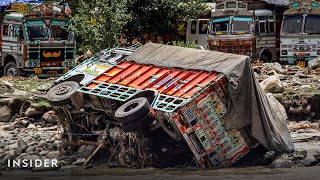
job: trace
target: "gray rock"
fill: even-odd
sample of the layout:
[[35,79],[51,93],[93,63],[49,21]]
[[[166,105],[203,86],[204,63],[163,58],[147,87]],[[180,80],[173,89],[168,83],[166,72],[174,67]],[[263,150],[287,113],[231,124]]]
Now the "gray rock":
[[46,157],[51,159],[58,158],[60,155],[61,154],[60,151],[52,151],[48,152],[48,154],[46,156]]
[[47,145],[47,142],[45,141],[40,141],[40,142],[37,146],[37,148],[41,148]]
[[266,79],[260,83],[261,88],[266,92],[273,93],[282,93],[284,90],[283,84],[281,82],[278,76],[276,75],[272,75],[274,76],[271,76]]
[[22,126],[27,127],[29,125],[29,121],[27,120],[22,120],[21,123]]
[[314,157],[310,157],[306,158],[300,161],[300,163],[304,165],[305,166],[316,166],[318,162],[317,161]]
[[12,154],[7,154],[3,159],[1,164],[3,165],[1,166],[4,166],[8,164],[8,161],[14,160],[15,156]]
[[11,118],[11,115],[12,111],[10,107],[6,105],[0,108],[0,122],[9,122]]
[[33,124],[29,124],[27,127],[27,129],[36,129],[36,126]]
[[77,159],[74,163],[73,161],[72,165],[81,166],[85,163],[86,159],[84,158],[79,158],[81,159]]
[[48,153],[48,151],[41,151],[40,153],[39,151],[39,156],[46,156]]
[[319,162],[320,162],[320,151],[316,151],[314,155],[313,155],[315,159]]
[[312,68],[310,69],[315,69],[320,67],[320,58],[315,58],[315,59],[308,62],[308,67]]
[[293,161],[302,160],[306,158],[307,156],[307,151],[305,150],[301,151],[297,151],[293,153],[293,154],[289,156],[289,159]]
[[29,154],[30,154],[34,152],[35,148],[35,146],[30,146],[24,151]]
[[311,86],[309,85],[302,85],[301,87],[300,85],[300,90],[303,92],[310,92],[311,90]]
[[58,120],[59,117],[58,117],[54,111],[50,111],[46,112],[45,114],[43,114],[42,118],[47,122],[51,124],[57,124]]
[[96,146],[94,145],[82,145],[76,153],[76,154],[78,157],[82,157],[86,159],[89,157],[96,148]]
[[19,156],[23,151],[24,150],[20,147],[18,147],[14,149],[14,154],[15,156]]
[[34,107],[30,107],[24,112],[26,113],[24,113],[26,117],[34,116],[35,115],[42,114],[42,112],[41,111],[37,111]]
[[2,129],[5,131],[11,131],[15,129],[17,127],[13,125],[5,125],[1,127],[3,128]]
[[293,162],[289,160],[283,159],[279,159],[275,160],[269,167],[272,168],[290,168],[294,166],[295,165],[294,162]]
[[19,147],[23,150],[25,150],[28,146],[28,144],[22,139],[24,138],[19,138],[17,142],[17,146]]
[[70,165],[78,159],[74,156],[71,156],[67,158],[60,161],[60,162],[63,166],[68,165]]

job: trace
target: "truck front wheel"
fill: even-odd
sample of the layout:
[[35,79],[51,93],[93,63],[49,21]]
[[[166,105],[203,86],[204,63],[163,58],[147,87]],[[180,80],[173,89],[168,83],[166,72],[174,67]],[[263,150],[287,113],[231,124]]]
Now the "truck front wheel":
[[20,71],[15,62],[10,62],[6,64],[4,70],[4,76],[20,76]]

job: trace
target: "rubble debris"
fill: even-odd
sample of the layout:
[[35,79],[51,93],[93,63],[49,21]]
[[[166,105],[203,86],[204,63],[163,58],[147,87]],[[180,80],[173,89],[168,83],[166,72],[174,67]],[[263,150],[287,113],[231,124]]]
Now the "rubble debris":
[[308,67],[314,70],[315,69],[319,68],[320,66],[320,58],[315,58],[315,59],[308,62]]
[[10,107],[6,105],[5,105],[1,107],[0,110],[0,122],[9,122],[10,120],[12,111]]
[[274,76],[271,76],[266,79],[260,83],[260,84],[262,88],[265,92],[274,93],[282,93],[284,90],[284,88],[278,76],[276,75],[272,75]]

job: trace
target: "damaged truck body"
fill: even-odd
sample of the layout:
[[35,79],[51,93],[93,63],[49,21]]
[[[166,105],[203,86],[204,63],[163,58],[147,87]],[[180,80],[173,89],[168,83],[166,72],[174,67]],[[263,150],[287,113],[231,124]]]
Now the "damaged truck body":
[[[63,106],[64,114],[66,118],[64,129],[70,132],[65,133],[67,141],[93,141],[92,137],[84,134],[100,134],[94,140],[97,144],[102,143],[111,145],[115,138],[115,134],[138,132],[142,135],[142,146],[138,150],[139,158],[143,157],[141,148],[151,153],[144,159],[161,159],[164,152],[171,152],[172,157],[166,160],[171,161],[180,156],[186,160],[181,162],[181,166],[191,157],[199,167],[228,167],[232,165],[260,144],[267,149],[281,153],[293,150],[292,142],[284,120],[276,113],[255,79],[251,70],[249,57],[218,52],[148,43],[117,63],[110,66],[102,73],[81,87],[78,82],[70,81],[61,82],[50,89],[47,95],[50,102],[55,105]],[[99,114],[94,121],[95,127],[84,127],[81,118],[72,114],[76,113]],[[130,149],[132,143],[121,143],[112,148],[109,163],[117,148]],[[106,133],[113,137],[113,141],[108,140]],[[160,151],[154,150],[156,146]]]

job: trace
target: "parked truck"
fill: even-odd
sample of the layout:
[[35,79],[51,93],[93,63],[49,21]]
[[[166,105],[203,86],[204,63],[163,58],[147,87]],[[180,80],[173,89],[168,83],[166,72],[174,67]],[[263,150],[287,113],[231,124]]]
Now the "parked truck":
[[218,0],[215,11],[212,16],[208,33],[208,48],[212,50],[237,54],[246,55],[255,59],[259,59],[263,61],[271,61],[277,59],[276,26],[276,16],[274,11],[267,9],[268,2],[263,1],[253,1],[249,0],[245,1],[225,0]]
[[289,9],[283,13],[284,15],[281,32],[281,53],[280,60],[286,63],[292,64],[296,63],[304,67],[308,62],[308,61],[312,60],[320,55],[320,0],[290,0]]
[[67,72],[71,67],[75,66],[76,44],[74,34],[69,32],[68,28],[70,27],[70,19],[68,15],[68,10],[64,4],[53,2],[44,2],[42,3],[15,3],[10,5],[5,11],[1,12],[1,17],[0,28],[1,32],[0,41],[0,69],[5,76],[18,76],[22,74],[30,75],[33,74],[43,77],[54,76],[60,76]]

